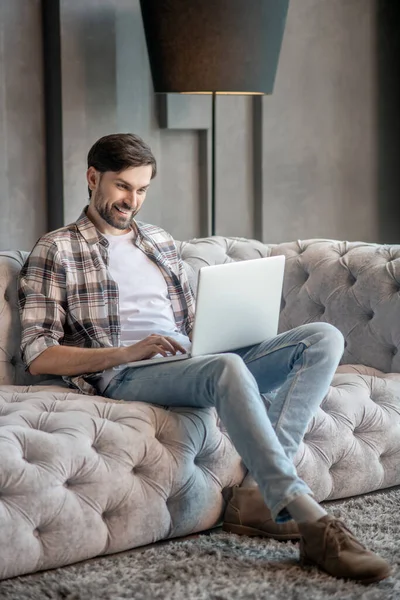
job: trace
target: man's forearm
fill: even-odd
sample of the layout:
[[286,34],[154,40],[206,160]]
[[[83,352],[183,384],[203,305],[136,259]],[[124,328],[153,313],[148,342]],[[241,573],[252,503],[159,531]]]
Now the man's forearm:
[[32,375],[40,375],[44,374],[74,376],[89,373],[95,373],[122,364],[126,362],[126,348],[122,347],[116,348],[81,348],[58,345],[48,348],[32,361],[29,370]]

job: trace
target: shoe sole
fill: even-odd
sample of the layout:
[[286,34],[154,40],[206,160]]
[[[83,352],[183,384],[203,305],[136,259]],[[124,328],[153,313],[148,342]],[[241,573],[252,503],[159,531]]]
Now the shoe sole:
[[298,541],[301,537],[300,533],[298,534],[292,533],[280,534],[276,534],[253,528],[246,526],[238,525],[234,524],[224,523],[222,527],[223,531],[240,535],[244,535],[250,537],[261,537],[278,540],[279,541],[287,541],[291,540]]
[[343,576],[335,575],[327,571],[320,565],[318,563],[308,559],[301,557],[300,560],[300,564],[302,567],[307,566],[312,566],[318,568],[329,575],[338,579],[342,579],[346,581],[352,581],[363,584],[369,584],[377,582],[382,580],[388,577],[392,574],[392,569],[389,570],[373,577],[367,578],[355,578]]

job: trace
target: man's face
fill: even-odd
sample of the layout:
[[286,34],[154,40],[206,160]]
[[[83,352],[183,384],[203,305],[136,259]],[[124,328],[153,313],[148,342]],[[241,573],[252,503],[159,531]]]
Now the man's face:
[[152,169],[150,165],[125,169],[118,173],[110,171],[101,174],[92,167],[88,168],[87,177],[88,184],[92,192],[90,203],[87,215],[102,233],[120,235],[130,230],[130,226],[135,216],[139,211],[145,199],[147,190],[151,181]]

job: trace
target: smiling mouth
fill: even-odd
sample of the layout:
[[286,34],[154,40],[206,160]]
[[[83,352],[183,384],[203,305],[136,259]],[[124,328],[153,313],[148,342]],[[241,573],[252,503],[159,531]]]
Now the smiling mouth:
[[130,210],[126,210],[126,211],[117,207],[117,206],[114,207],[121,215],[128,216],[130,215],[132,211]]

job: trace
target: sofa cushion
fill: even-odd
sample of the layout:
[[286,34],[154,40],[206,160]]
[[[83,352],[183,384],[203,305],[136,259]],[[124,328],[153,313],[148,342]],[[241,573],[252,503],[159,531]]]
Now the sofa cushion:
[[323,321],[336,326],[345,336],[345,348],[341,364],[360,364],[376,368],[385,372],[400,372],[400,245],[382,245],[359,242],[348,242],[315,239],[277,244],[264,244],[258,241],[241,238],[218,237],[180,242],[180,250],[186,266],[191,285],[195,288],[198,269],[205,265],[284,254],[286,261],[279,331],[286,331],[305,323]]

